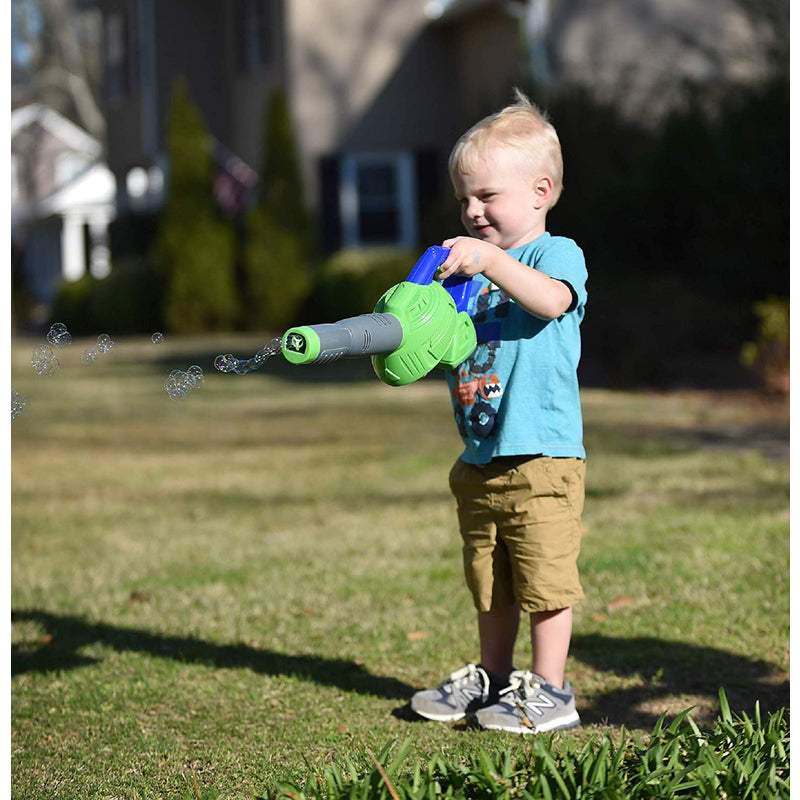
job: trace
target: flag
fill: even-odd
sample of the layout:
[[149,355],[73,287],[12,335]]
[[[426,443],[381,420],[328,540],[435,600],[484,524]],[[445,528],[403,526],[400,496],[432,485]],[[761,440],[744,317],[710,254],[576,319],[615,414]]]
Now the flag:
[[238,216],[254,202],[259,179],[259,175],[240,158],[215,139],[211,139],[210,144],[213,167],[213,193],[216,201],[221,210],[229,217],[233,218]]

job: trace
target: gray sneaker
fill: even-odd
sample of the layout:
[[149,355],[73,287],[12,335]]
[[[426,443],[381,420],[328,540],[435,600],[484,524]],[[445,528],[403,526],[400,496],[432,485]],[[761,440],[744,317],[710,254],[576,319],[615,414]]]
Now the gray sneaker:
[[481,666],[469,663],[465,667],[453,673],[435,689],[418,691],[411,699],[410,706],[414,712],[427,719],[437,721],[454,721],[462,719],[479,709],[498,701],[499,693],[492,685],[488,674]]
[[483,729],[504,731],[521,734],[533,734],[580,726],[580,719],[575,707],[574,696],[571,685],[566,680],[563,689],[558,689],[530,671],[518,671],[511,673],[508,687],[500,691],[498,703],[478,710],[471,722]]

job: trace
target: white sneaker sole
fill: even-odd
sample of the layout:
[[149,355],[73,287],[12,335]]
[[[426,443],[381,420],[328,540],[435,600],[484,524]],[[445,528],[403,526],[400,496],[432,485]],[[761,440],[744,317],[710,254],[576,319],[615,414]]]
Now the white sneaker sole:
[[413,708],[412,705],[412,711],[419,716],[431,721],[446,722],[457,721],[465,718],[466,714],[464,713],[442,714],[437,714],[429,712],[423,712]]
[[557,730],[574,728],[580,725],[580,718],[577,712],[543,724],[530,727],[521,724],[511,725],[512,724],[505,725],[498,723],[490,723],[484,724],[477,721],[480,728],[487,730],[494,730],[526,735],[531,734],[544,733]]

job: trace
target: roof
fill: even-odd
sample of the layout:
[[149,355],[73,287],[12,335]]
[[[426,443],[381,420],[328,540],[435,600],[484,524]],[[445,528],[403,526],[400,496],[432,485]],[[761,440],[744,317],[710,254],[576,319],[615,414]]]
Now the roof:
[[491,5],[506,5],[497,0],[428,0],[425,6],[425,15],[432,20],[437,20],[450,21],[473,11],[479,8]]
[[[10,122],[12,158],[17,158],[18,170],[30,170],[34,178],[34,188],[16,200],[12,199],[11,218],[12,226],[30,220],[45,218],[54,214],[85,213],[102,210],[104,214],[113,213],[116,191],[115,178],[103,160],[103,148],[98,140],[54,110],[40,103],[34,103],[12,110]],[[53,141],[57,143],[55,148],[30,145],[26,140],[32,126],[37,126]],[[54,160],[64,154],[74,155],[75,165],[72,171],[58,179],[58,174],[54,169]]]
[[101,143],[94,137],[73,123],[53,109],[39,103],[34,103],[12,110],[10,118],[10,132],[12,144],[15,136],[31,124],[37,123],[65,145],[71,149],[82,152],[91,157],[100,157],[102,153]]

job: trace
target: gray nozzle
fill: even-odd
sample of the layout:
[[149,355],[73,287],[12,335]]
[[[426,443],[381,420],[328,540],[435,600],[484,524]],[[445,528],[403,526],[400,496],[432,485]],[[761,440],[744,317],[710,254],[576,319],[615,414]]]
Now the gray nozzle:
[[393,314],[383,313],[370,313],[344,319],[338,322],[299,327],[290,330],[284,335],[282,348],[285,358],[294,363],[326,363],[342,357],[357,356],[365,356],[394,351],[399,347],[403,337],[403,331],[399,321]]

